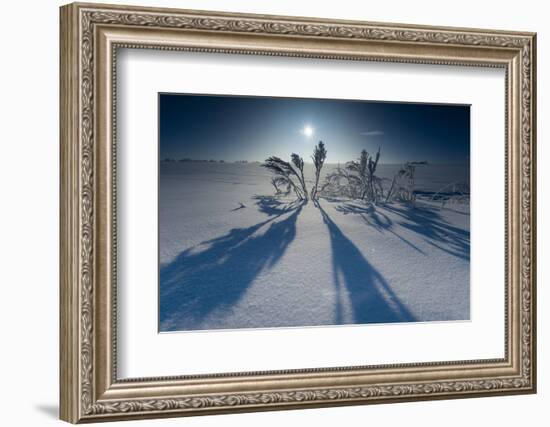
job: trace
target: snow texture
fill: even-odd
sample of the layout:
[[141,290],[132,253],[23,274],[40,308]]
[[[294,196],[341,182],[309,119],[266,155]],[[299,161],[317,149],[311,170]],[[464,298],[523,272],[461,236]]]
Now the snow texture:
[[[416,185],[418,192],[416,207],[397,202],[375,206],[358,200],[321,198],[317,201],[299,202],[293,197],[275,198],[270,173],[258,164],[178,162],[161,162],[159,197],[160,257],[159,304],[160,331],[287,327],[402,322],[468,320],[470,316],[470,255],[469,204],[443,204],[432,195],[452,182],[468,183],[469,169],[463,165],[428,165],[417,169]],[[400,165],[382,165],[376,173],[389,182]],[[316,178],[313,165],[306,163],[305,172],[308,189]],[[325,165],[322,176],[337,166]]]

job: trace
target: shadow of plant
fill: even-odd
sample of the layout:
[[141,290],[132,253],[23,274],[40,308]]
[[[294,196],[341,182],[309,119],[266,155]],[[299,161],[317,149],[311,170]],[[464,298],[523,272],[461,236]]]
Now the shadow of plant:
[[305,201],[293,200],[285,200],[278,198],[275,196],[261,196],[257,195],[252,198],[257,201],[255,203],[260,212],[270,216],[276,216],[284,214],[289,212],[302,206],[306,203]]
[[367,206],[349,202],[347,202],[336,206],[335,210],[345,215],[350,214],[354,214],[358,215],[370,226],[379,232],[387,231],[402,241],[416,251],[424,255],[426,254],[416,245],[394,231],[394,225],[392,220],[385,214],[372,205]]
[[[330,238],[333,269],[333,281],[338,296],[335,311],[336,324],[349,323],[376,323],[407,322],[416,321],[415,317],[400,300],[380,273],[370,264],[366,258],[350,239],[345,236],[340,229],[323,208],[320,203],[315,202],[328,229]],[[353,322],[345,322],[343,309],[345,295],[351,302]]]
[[390,205],[388,204],[382,208],[398,216],[404,220],[400,222],[401,226],[422,236],[427,243],[449,254],[468,261],[470,260],[470,231],[448,224],[441,215],[439,209],[428,206],[414,207]]
[[[234,229],[221,237],[204,242],[196,247],[182,252],[171,262],[160,269],[160,298],[159,317],[161,331],[206,329],[203,323],[214,310],[229,310],[239,301],[249,286],[262,270],[272,267],[279,261],[296,235],[296,222],[302,208],[302,204],[288,204],[259,200],[259,210],[272,216],[266,220],[246,228]],[[227,328],[225,324],[216,324],[213,320],[206,328],[211,329]]]

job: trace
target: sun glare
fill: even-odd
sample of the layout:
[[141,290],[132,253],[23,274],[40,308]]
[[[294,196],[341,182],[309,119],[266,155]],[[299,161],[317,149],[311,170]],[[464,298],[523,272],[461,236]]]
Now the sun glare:
[[310,125],[306,125],[303,129],[302,132],[307,138],[311,137],[313,135],[314,131],[314,130]]

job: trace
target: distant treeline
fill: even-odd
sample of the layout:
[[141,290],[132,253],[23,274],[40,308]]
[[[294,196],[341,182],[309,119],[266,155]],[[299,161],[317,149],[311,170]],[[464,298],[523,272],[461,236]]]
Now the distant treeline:
[[254,161],[250,162],[246,160],[239,160],[231,162],[223,160],[219,160],[211,159],[210,160],[202,159],[180,158],[182,159],[168,158],[166,158],[161,161],[164,162],[183,162],[204,163],[237,163],[241,164],[254,163],[261,163],[257,161]]

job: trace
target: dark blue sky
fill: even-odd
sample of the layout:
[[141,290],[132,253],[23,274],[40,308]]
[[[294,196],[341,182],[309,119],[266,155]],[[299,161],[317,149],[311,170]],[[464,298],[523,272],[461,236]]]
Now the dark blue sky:
[[308,163],[314,146],[320,139],[325,142],[328,152],[327,163],[345,162],[357,158],[362,148],[374,153],[381,146],[381,163],[400,163],[408,160],[413,161],[427,160],[432,163],[460,163],[469,161],[470,141],[470,107],[462,105],[422,104],[339,100],[170,94],[159,94],[159,119],[160,153],[161,159],[170,158],[212,159],[230,161],[242,160],[261,161],[272,155],[288,159],[293,152],[299,153]]

